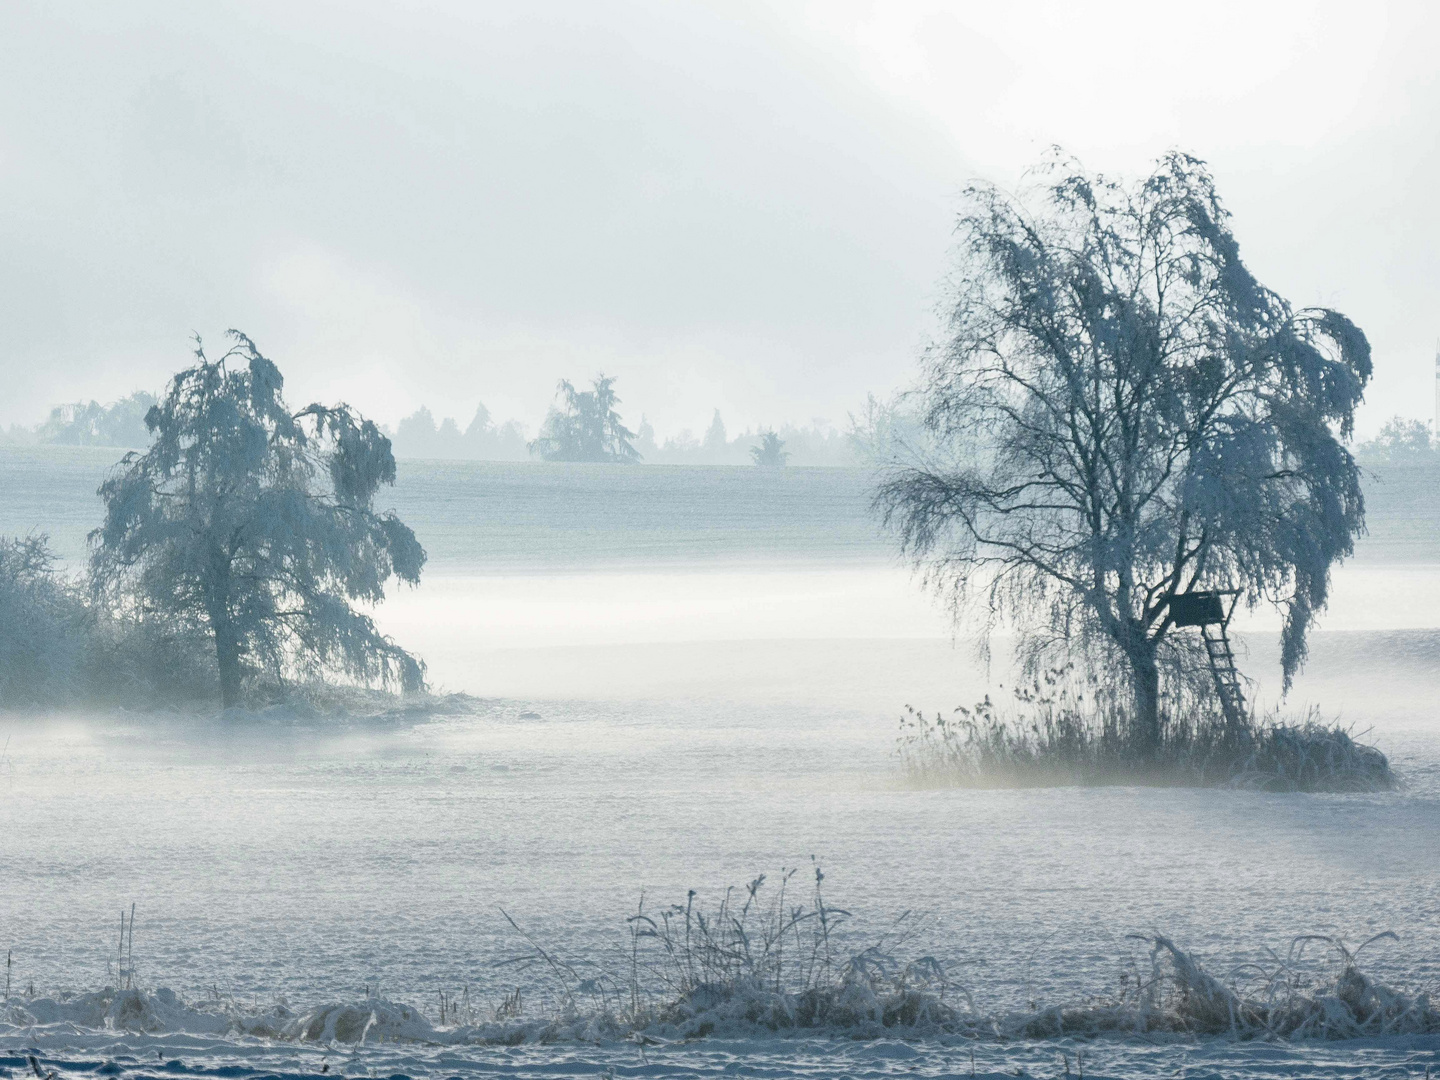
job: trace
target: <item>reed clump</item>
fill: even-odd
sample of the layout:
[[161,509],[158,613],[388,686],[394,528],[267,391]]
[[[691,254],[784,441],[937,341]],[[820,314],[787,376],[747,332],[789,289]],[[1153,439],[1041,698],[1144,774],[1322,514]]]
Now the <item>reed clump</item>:
[[728,889],[716,906],[702,911],[692,890],[684,903],[649,911],[643,901],[628,921],[618,964],[573,966],[559,959],[510,921],[530,949],[508,961],[519,970],[541,972],[553,1013],[549,1022],[472,1029],[469,1037],[505,1041],[521,1031],[530,1042],[585,1037],[669,1040],[770,1031],[827,1033],[849,1037],[955,1036],[982,1041],[1155,1034],[1233,1038],[1335,1039],[1440,1033],[1440,1010],[1429,991],[1399,991],[1366,974],[1358,965],[1362,951],[1380,941],[1399,941],[1392,931],[1376,935],[1354,950],[1332,935],[1300,935],[1283,954],[1267,949],[1260,958],[1215,977],[1198,958],[1162,935],[1136,937],[1148,947],[1148,958],[1126,970],[1115,991],[1080,1002],[1014,1010],[983,1010],[971,988],[951,979],[943,963],[929,954],[907,959],[900,952],[917,941],[922,922],[908,912],[867,945],[844,930],[851,913],[828,905],[823,894],[823,873],[815,866],[812,887],[795,902],[792,871],[785,871],[767,898],[763,874],[742,888]]
[[1383,752],[1358,741],[1350,730],[1324,721],[1315,708],[1296,716],[1249,714],[1238,722],[1194,699],[1164,712],[1157,744],[1138,739],[1125,707],[1103,693],[1087,697],[1061,667],[1013,691],[1013,702],[1003,709],[988,696],[975,705],[929,716],[907,706],[897,741],[898,756],[908,780],[917,786],[1002,787],[1088,786],[1125,784],[1231,788],[1286,792],[1374,792],[1396,788],[1398,781]]
[[[724,1030],[763,1028],[770,1031],[826,1029],[875,1034],[897,1027],[916,1032],[950,1031],[973,1006],[965,989],[949,981],[942,964],[931,955],[902,960],[900,950],[915,939],[920,921],[908,912],[859,949],[846,929],[852,913],[828,904],[823,892],[824,872],[812,865],[807,889],[796,889],[796,870],[783,870],[774,886],[763,873],[742,887],[727,889],[715,906],[705,909],[690,890],[684,903],[651,909],[643,900],[626,922],[626,939],[616,964],[573,966],[560,960],[510,920],[530,949],[506,962],[520,970],[544,972],[558,1022],[572,1024],[583,1017],[603,1030],[678,1038],[702,1037]],[[957,995],[967,1003],[962,1011],[953,1004]]]
[[[1352,949],[1332,935],[1301,935],[1293,938],[1285,955],[1266,949],[1264,959],[1240,965],[1221,978],[1209,973],[1195,956],[1180,949],[1169,938],[1158,935],[1141,939],[1150,945],[1149,972],[1124,981],[1118,994],[1075,1007],[1048,1009],[1010,1018],[1008,1031],[1024,1037],[1161,1033],[1253,1039],[1344,1039],[1375,1036],[1440,1033],[1440,1010],[1429,991],[1411,992],[1396,990],[1364,973],[1357,964],[1360,953],[1375,942],[1400,940],[1388,930]],[[1319,963],[1305,962],[1318,949]]]

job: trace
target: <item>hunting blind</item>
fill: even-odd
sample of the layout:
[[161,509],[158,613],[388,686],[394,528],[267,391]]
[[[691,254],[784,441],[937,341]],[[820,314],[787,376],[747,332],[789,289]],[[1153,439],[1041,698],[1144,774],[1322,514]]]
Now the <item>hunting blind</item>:
[[1207,661],[1225,716],[1229,722],[1238,726],[1243,724],[1246,715],[1245,700],[1228,633],[1228,624],[1238,601],[1238,590],[1192,592],[1174,595],[1169,602],[1169,618],[1175,627],[1198,627],[1206,650]]

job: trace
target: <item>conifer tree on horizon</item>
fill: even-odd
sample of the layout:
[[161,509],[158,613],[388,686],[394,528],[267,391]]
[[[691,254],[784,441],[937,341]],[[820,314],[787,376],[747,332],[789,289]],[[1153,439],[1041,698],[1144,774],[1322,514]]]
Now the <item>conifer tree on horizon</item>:
[[750,454],[755,465],[764,468],[779,468],[785,465],[790,455],[783,449],[784,440],[772,429],[760,432],[760,443],[750,448]]
[[551,409],[538,437],[530,443],[530,451],[548,461],[567,462],[635,462],[641,459],[633,444],[636,435],[625,426],[616,408],[621,402],[614,390],[615,377],[599,374],[593,381],[592,390],[580,391],[568,380],[560,380],[557,392],[562,407]]

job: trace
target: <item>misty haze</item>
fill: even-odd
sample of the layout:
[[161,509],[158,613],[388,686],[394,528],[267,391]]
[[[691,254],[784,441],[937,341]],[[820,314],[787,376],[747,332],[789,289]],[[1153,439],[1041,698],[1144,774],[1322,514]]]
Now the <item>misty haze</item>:
[[1,11],[0,594],[0,1075],[217,1077],[1321,1077],[1440,1075],[1440,283],[1438,15],[1422,3],[1218,5],[888,3],[176,4],[74,2]]

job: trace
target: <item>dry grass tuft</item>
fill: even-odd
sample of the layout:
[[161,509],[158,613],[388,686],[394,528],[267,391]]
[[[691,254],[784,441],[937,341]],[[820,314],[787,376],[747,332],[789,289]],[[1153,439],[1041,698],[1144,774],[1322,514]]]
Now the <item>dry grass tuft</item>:
[[[1143,939],[1151,944],[1149,975],[1126,982],[1117,996],[1073,1008],[1043,1010],[1011,1022],[1010,1031],[1027,1037],[1155,1032],[1248,1039],[1344,1039],[1368,1036],[1433,1034],[1440,1031],[1440,1011],[1428,992],[1408,993],[1392,989],[1365,974],[1356,964],[1360,953],[1375,941],[1399,941],[1394,933],[1384,931],[1351,950],[1341,939],[1327,935],[1300,935],[1293,939],[1285,956],[1267,950],[1267,960],[1233,969],[1224,980],[1209,973],[1193,955],[1185,952],[1163,935]],[[1325,946],[1326,961],[1315,967],[1304,963],[1306,951],[1316,944]]]
[[1165,716],[1160,743],[1152,750],[1139,752],[1126,712],[1112,701],[1088,701],[1066,680],[1067,670],[1061,668],[1016,691],[1014,705],[1005,713],[989,699],[930,718],[909,706],[896,744],[902,767],[911,783],[924,787],[1014,787],[1132,785],[1219,787],[1272,791],[1372,792],[1393,789],[1398,782],[1383,752],[1357,741],[1351,731],[1323,721],[1315,709],[1291,719],[1273,715],[1236,725],[1219,714],[1194,710]]
[[807,1028],[878,1032],[897,1025],[916,1032],[948,1030],[959,1015],[946,996],[968,992],[950,984],[939,961],[928,955],[908,961],[897,960],[897,951],[915,937],[919,921],[907,912],[868,946],[856,952],[842,952],[836,937],[852,915],[827,903],[823,891],[824,873],[817,865],[811,868],[809,887],[797,895],[795,870],[783,870],[775,887],[767,890],[767,875],[759,875],[742,888],[729,888],[714,908],[703,910],[693,889],[682,904],[649,910],[643,900],[626,922],[627,937],[618,966],[578,969],[560,961],[510,920],[530,949],[507,962],[519,969],[545,972],[549,1000],[558,1003],[557,1019],[572,1022],[583,1016],[609,1031],[646,1032],[672,1037],[701,1037],[722,1029],[761,1027],[773,1031]]
[[[793,870],[781,874],[778,890],[764,899],[765,876],[727,892],[714,910],[701,912],[693,890],[682,904],[647,913],[644,904],[628,920],[624,957],[616,968],[577,971],[525,937],[532,950],[511,960],[519,969],[548,972],[554,1014],[546,1027],[526,1026],[528,1038],[591,1036],[684,1040],[722,1033],[814,1031],[853,1037],[951,1035],[986,1041],[1076,1036],[1160,1033],[1234,1038],[1338,1039],[1374,1035],[1440,1034],[1440,1011],[1427,992],[1401,992],[1374,980],[1358,968],[1359,953],[1378,940],[1399,940],[1392,932],[1374,936],[1353,951],[1335,936],[1303,935],[1294,939],[1284,957],[1268,950],[1264,962],[1246,964],[1217,979],[1194,957],[1163,936],[1139,938],[1149,945],[1148,971],[1127,972],[1116,993],[1077,1004],[996,1013],[979,1009],[971,990],[953,981],[936,958],[898,959],[898,950],[914,940],[917,921],[908,913],[870,946],[842,955],[835,936],[850,914],[824,902],[821,871],[815,867],[813,889],[798,903],[791,902]],[[1321,963],[1313,959],[1316,944],[1325,946]]]

